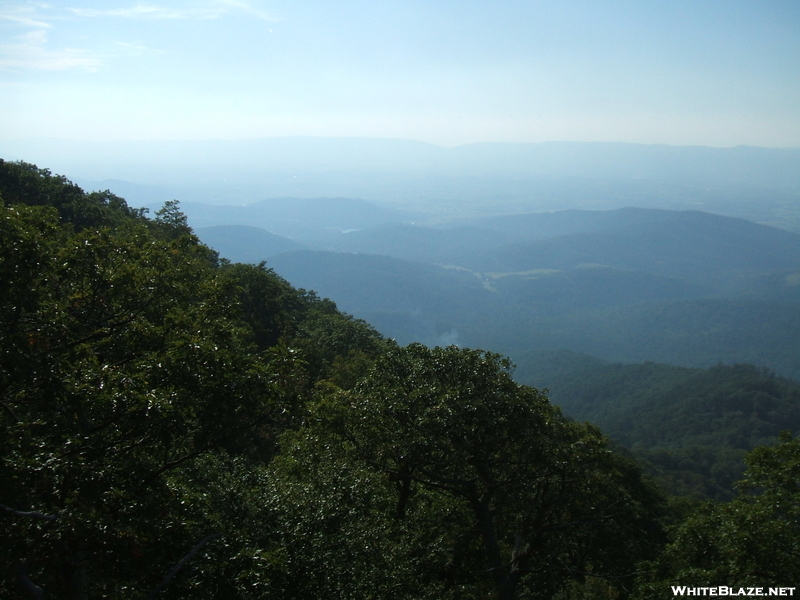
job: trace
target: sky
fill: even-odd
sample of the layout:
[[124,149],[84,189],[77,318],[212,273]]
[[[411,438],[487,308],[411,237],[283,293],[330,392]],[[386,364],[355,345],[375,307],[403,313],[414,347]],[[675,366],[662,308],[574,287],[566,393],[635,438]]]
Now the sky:
[[356,0],[318,1],[255,0],[149,1],[122,0],[48,2],[0,0],[0,139],[55,138],[74,140],[163,140],[244,139],[280,136],[346,136],[414,139],[444,146],[481,142],[606,141],[678,145],[800,147],[800,3],[796,0],[604,0],[600,1]]

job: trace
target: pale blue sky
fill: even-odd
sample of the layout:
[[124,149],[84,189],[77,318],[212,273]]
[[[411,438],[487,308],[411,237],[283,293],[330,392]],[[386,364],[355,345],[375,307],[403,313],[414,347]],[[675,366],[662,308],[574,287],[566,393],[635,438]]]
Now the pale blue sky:
[[473,142],[608,141],[723,146],[800,146],[800,4],[799,0],[473,1],[363,1],[209,0],[196,2],[165,0],[34,2],[0,0],[0,138],[53,137],[84,140],[249,138],[293,135],[409,138],[447,146]]

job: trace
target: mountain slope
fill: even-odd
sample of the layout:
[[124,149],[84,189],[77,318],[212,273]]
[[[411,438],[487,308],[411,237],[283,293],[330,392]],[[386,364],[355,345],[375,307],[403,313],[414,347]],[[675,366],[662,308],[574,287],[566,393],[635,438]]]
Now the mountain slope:
[[362,254],[302,251],[285,254],[271,258],[268,264],[295,286],[311,289],[336,301],[339,308],[371,323],[380,331],[402,343],[417,341],[429,344],[457,343],[477,347],[480,340],[472,337],[464,339],[462,330],[502,313],[502,306],[496,293],[486,289],[481,281],[469,272],[387,257]]
[[721,282],[732,275],[760,273],[800,268],[800,235],[740,219],[700,212],[626,208],[610,211],[584,211],[574,210],[472,219],[463,223],[430,227],[406,224],[395,224],[363,228],[330,240],[328,245],[336,250],[384,255],[427,262],[451,264],[482,272],[516,272],[540,269],[571,269],[587,264],[598,264],[619,269],[706,281],[713,277]]
[[[597,263],[617,268],[691,278],[727,277],[739,273],[755,273],[785,269],[800,268],[800,235],[738,219],[694,211],[676,212],[625,209],[613,212],[616,219],[592,231],[586,230],[525,244],[508,246],[489,252],[483,267],[501,271],[517,271],[540,268],[568,269],[587,263]],[[648,219],[630,219],[631,214],[644,214]]]
[[337,237],[343,231],[375,226],[412,219],[414,215],[380,207],[373,203],[357,198],[322,197],[318,198],[273,198],[241,206],[207,204],[188,202],[181,204],[181,209],[186,215],[192,228],[200,228],[221,225],[244,225],[262,228],[272,233],[302,241],[324,240]]
[[[721,362],[748,362],[772,368],[783,375],[800,377],[800,235],[738,219],[694,211],[672,211],[630,208],[611,211],[571,211],[473,219],[459,226],[426,227],[396,222],[371,226],[344,233],[337,231],[311,248],[333,248],[350,252],[316,251],[274,255],[281,247],[267,246],[236,258],[255,262],[265,259],[293,284],[316,291],[335,300],[345,310],[372,323],[385,334],[404,342],[419,341],[431,344],[455,342],[517,356],[531,349],[568,349],[619,361],[656,361],[703,368]],[[338,213],[338,226],[363,224],[392,215],[374,211],[361,217],[340,205],[360,206],[343,201],[330,207]],[[280,206],[268,203],[257,209],[266,216]],[[210,241],[211,246],[223,251],[224,243]],[[300,204],[311,207],[321,200]],[[240,252],[229,244],[227,252]],[[330,225],[318,216],[316,223]],[[456,267],[446,269],[433,262]]]
[[203,243],[219,252],[221,257],[233,262],[252,263],[256,264],[278,254],[304,249],[304,245],[287,238],[270,233],[263,229],[244,225],[217,225],[219,226],[205,227],[196,229],[195,233]]
[[725,500],[733,497],[733,484],[742,474],[744,453],[760,445],[774,444],[780,431],[800,432],[800,382],[777,377],[767,370],[744,364],[729,366],[719,365],[706,369],[691,369],[656,363],[632,364],[609,364],[591,357],[564,352],[531,352],[521,358],[515,376],[521,382],[549,389],[551,399],[571,417],[596,423],[618,443],[631,450],[640,458],[651,463],[653,472],[673,493],[710,496]]

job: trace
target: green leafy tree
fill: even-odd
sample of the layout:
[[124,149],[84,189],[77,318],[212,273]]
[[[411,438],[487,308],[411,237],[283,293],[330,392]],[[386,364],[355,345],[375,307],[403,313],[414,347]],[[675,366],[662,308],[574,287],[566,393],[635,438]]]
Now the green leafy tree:
[[747,470],[738,485],[740,493],[734,500],[723,504],[708,504],[687,519],[676,531],[672,541],[656,562],[651,564],[639,587],[638,598],[663,598],[672,585],[697,586],[715,586],[724,585],[733,587],[795,585],[800,579],[800,463],[800,439],[784,433],[776,446],[756,448],[746,456]]
[[486,351],[395,346],[364,323],[340,313],[334,303],[290,286],[264,266],[230,265],[198,242],[174,201],[149,220],[109,192],[87,194],[63,178],[27,164],[0,162],[0,456],[0,513],[4,534],[0,548],[0,594],[4,597],[151,598],[165,590],[180,598],[570,598],[623,596],[636,559],[652,555],[660,535],[655,519],[660,499],[642,480],[636,466],[611,451],[596,428],[566,421],[541,392],[512,382],[509,361]]
[[164,203],[163,207],[156,212],[153,224],[157,231],[169,238],[176,238],[185,235],[190,235],[192,232],[188,224],[188,219],[180,210],[180,203],[176,200],[171,200]]
[[[166,588],[177,597],[261,598],[285,579],[274,540],[264,467],[278,451],[276,441],[281,431],[298,425],[317,378],[354,379],[364,372],[384,343],[374,329],[337,311],[334,304],[293,288],[264,265],[230,265],[197,241],[175,201],[167,203],[152,221],[109,192],[87,194],[64,178],[29,164],[0,162],[0,427],[0,514],[4,533],[0,549],[0,597],[122,598],[152,597]],[[348,368],[346,377],[336,376],[339,365]]]
[[0,159],[0,188],[3,198],[7,205],[47,206],[55,209],[63,223],[69,223],[77,229],[115,225],[131,218],[142,218],[147,209],[131,209],[123,199],[108,191],[85,194],[81,188],[68,180],[64,176],[54,175],[49,171],[24,162],[10,162]]
[[[632,576],[637,558],[654,553],[659,535],[653,512],[659,497],[641,481],[637,467],[612,452],[596,429],[566,421],[541,392],[513,382],[508,360],[483,351],[413,345],[389,351],[354,389],[346,392],[330,385],[322,389],[305,428],[286,437],[285,448],[276,477],[287,483],[281,500],[292,498],[292,505],[304,508],[294,519],[312,518],[315,529],[349,532],[330,541],[349,551],[353,540],[370,539],[373,545],[405,548],[406,589],[426,581],[425,597],[549,597],[560,591],[567,594],[570,581],[583,585],[587,579],[603,578],[621,593]],[[352,571],[345,577],[348,567],[336,562],[339,580],[349,581],[366,575]],[[353,478],[364,488],[354,497],[347,495]],[[318,556],[318,548],[312,541],[304,556]],[[358,497],[369,498],[370,507],[359,506]],[[354,525],[373,522],[366,531]],[[353,510],[365,511],[356,518],[349,517]],[[406,597],[422,597],[420,588]],[[331,463],[330,455],[342,457]]]
[[2,504],[8,509],[2,518],[9,520],[2,551],[7,571],[1,585],[5,596],[18,578],[64,598],[92,595],[129,598],[132,590],[147,591],[199,540],[210,534],[208,520],[188,520],[174,483],[174,473],[198,457],[220,452],[238,454],[252,449],[280,391],[267,372],[268,363],[252,342],[252,332],[240,318],[235,296],[209,263],[209,252],[189,235],[154,237],[148,223],[129,217],[117,226],[74,230],[51,206],[2,205],[0,270],[5,284],[0,295],[0,403]]

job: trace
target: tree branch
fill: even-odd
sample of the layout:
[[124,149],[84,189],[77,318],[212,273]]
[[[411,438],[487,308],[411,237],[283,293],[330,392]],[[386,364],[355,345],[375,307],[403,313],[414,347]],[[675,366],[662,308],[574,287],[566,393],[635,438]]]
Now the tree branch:
[[38,586],[31,581],[27,575],[24,564],[19,563],[16,568],[17,575],[26,591],[30,593],[36,600],[44,600],[44,593],[41,587]]
[[55,521],[58,517],[55,515],[46,515],[42,513],[34,511],[20,511],[7,506],[0,503],[0,508],[16,516],[37,518],[48,521]]
[[148,597],[147,600],[153,600],[185,565],[205,544],[214,539],[222,536],[219,532],[208,536],[202,540],[177,564],[157,587],[153,591]]
[[182,457],[166,463],[143,480],[143,485],[147,485],[159,476],[166,471],[176,467],[187,461],[197,457],[210,449],[211,445],[207,444],[202,447]]
[[2,405],[13,419],[18,423],[22,422],[21,421],[20,419],[13,410],[10,406],[10,405],[4,401],[0,403],[2,404]]

